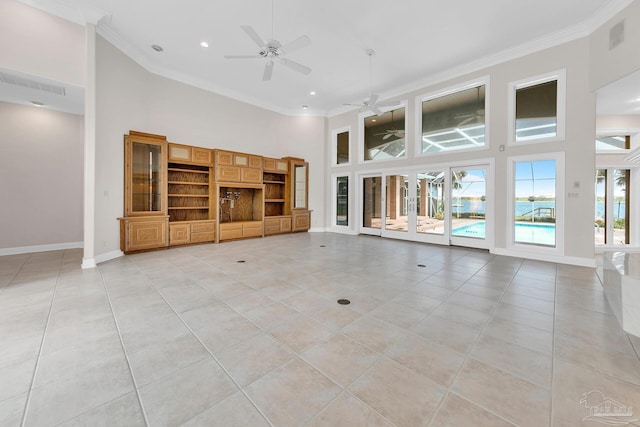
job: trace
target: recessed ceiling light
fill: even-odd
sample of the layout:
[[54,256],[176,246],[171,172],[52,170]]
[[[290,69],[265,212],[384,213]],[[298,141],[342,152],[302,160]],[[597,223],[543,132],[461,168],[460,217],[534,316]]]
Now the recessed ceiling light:
[[151,46],[153,50],[155,50],[157,52],[162,52],[163,50],[163,48],[159,45],[158,45],[155,44]]
[[45,105],[41,102],[35,101],[31,101],[31,104],[37,107],[41,107]]
[[315,91],[311,91],[310,90],[309,95],[316,95],[316,92]]
[[302,109],[307,110],[305,109],[309,109],[309,106],[307,105],[302,105]]
[[202,41],[201,43],[200,41],[200,46],[204,48],[208,48],[209,46],[209,45],[206,41]]
[[377,119],[372,119],[371,122],[377,122]]

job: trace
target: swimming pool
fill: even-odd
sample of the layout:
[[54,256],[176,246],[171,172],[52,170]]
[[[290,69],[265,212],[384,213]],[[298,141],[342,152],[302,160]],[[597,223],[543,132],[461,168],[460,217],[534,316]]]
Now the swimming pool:
[[[519,243],[530,243],[544,245],[555,245],[555,224],[543,223],[515,223],[515,241]],[[472,224],[466,225],[452,230],[452,236],[480,238],[485,238],[486,235],[485,222],[478,222]]]

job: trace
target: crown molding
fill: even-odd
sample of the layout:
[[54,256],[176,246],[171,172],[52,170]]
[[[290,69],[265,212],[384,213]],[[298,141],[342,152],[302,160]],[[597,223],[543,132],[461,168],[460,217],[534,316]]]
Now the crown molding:
[[97,25],[100,20],[111,14],[108,12],[96,7],[85,4],[79,1],[49,0],[45,1],[41,0],[17,0],[20,2],[48,13],[83,26],[89,23]]
[[284,109],[276,105],[266,103],[258,99],[214,84],[208,81],[155,64],[145,53],[134,47],[108,26],[108,24],[101,22],[97,27],[97,33],[135,62],[147,71],[153,74],[173,80],[210,92],[241,102],[284,115],[289,116],[317,116],[326,117],[325,112],[321,112],[308,110],[304,113],[294,110],[288,109]]

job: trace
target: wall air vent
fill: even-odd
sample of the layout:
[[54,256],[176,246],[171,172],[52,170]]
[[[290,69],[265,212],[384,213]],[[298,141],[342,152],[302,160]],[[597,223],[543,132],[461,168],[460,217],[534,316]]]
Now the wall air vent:
[[623,43],[624,39],[624,20],[616,24],[610,29],[609,34],[609,50],[611,50]]
[[66,95],[64,87],[54,85],[30,79],[25,78],[20,76],[14,75],[4,72],[0,72],[0,82],[10,84],[27,88],[46,92],[62,96]]

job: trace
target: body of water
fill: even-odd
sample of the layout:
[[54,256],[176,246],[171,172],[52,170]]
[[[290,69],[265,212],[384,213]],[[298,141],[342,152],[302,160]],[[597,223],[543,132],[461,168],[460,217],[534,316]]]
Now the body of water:
[[[543,223],[538,224],[520,223],[515,223],[515,241],[519,243],[529,243],[543,245],[554,246],[556,237],[555,234],[556,229],[555,224]],[[453,229],[451,234],[454,236],[480,238],[485,238],[486,232],[485,222],[483,221]]]

